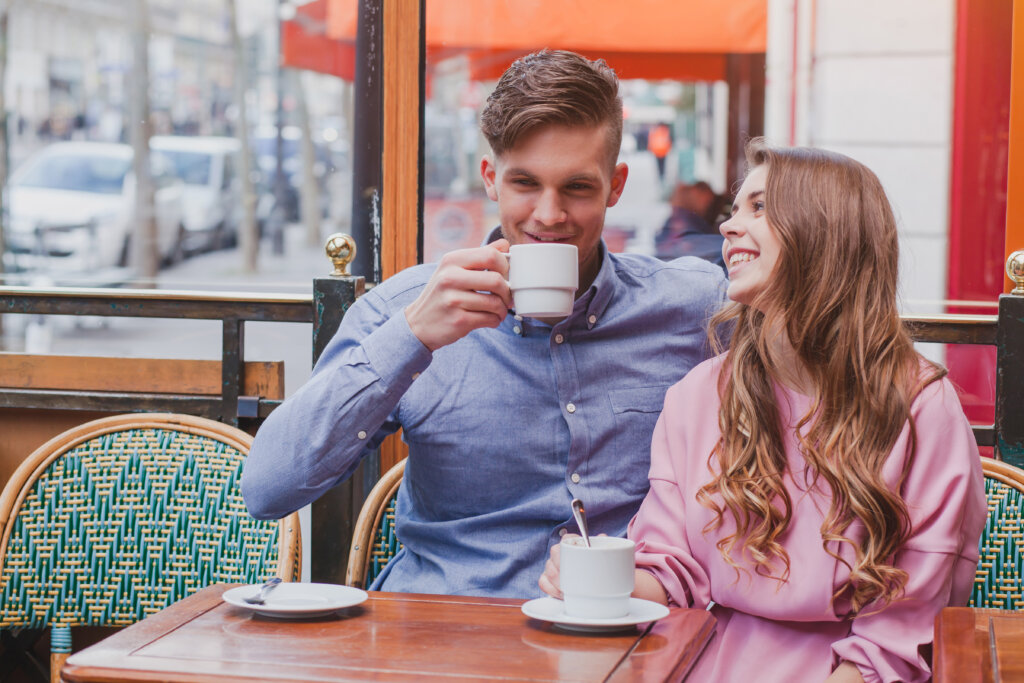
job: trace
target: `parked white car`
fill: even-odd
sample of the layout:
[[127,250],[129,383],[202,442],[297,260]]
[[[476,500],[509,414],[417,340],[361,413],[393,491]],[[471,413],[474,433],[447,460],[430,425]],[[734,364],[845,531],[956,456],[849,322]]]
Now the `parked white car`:
[[[9,221],[6,235],[7,247],[13,256],[15,269],[82,273],[127,264],[130,253],[130,241],[134,228],[134,176],[132,172],[133,149],[125,144],[89,142],[58,142],[44,148],[24,162],[12,176],[9,186]],[[183,185],[165,164],[154,158],[152,168],[154,184],[158,250],[161,257],[169,260],[180,254],[183,234],[182,201]]]
[[189,250],[197,248],[218,248],[235,243],[242,214],[241,183],[238,173],[240,162],[240,143],[234,138],[210,136],[154,136],[151,140],[151,149],[168,160],[175,173],[184,183],[184,207],[185,247]]

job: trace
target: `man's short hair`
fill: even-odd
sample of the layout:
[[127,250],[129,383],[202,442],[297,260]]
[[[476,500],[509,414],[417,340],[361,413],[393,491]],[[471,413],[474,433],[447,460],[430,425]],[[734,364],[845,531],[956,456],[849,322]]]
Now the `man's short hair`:
[[556,50],[541,50],[518,59],[505,71],[488,99],[481,116],[481,129],[488,141],[494,154],[500,157],[508,150],[514,148],[526,135],[543,126],[556,124],[574,127],[607,125],[608,133],[607,143],[611,166],[615,165],[621,145],[623,118],[622,100],[618,93],[619,81],[613,70],[601,59],[591,61],[573,52]]

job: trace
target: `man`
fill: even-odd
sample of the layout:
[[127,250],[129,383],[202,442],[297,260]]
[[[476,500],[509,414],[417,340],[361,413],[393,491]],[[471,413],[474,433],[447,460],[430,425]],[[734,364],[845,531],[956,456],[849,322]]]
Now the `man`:
[[679,183],[670,198],[671,213],[664,226],[655,237],[656,256],[667,261],[682,256],[695,256],[717,264],[727,273],[722,253],[723,238],[717,228],[719,201],[709,184],[701,180],[691,185]]
[[[629,171],[616,162],[622,131],[622,104],[615,75],[602,61],[592,62],[572,53],[544,51],[519,59],[501,78],[482,115],[482,129],[493,151],[480,162],[487,196],[498,203],[502,237],[486,246],[447,253],[440,263],[409,268],[370,290],[350,308],[306,385],[275,411],[260,429],[246,464],[242,489],[251,513],[260,518],[279,517],[310,502],[351,473],[361,458],[401,426],[410,454],[398,500],[397,533],[404,546],[372,587],[378,590],[526,597],[540,595],[537,583],[550,546],[574,526],[569,502],[577,496],[585,502],[593,533],[622,534],[648,488],[649,444],[666,389],[707,355],[704,322],[723,300],[724,280],[720,270],[694,258],[667,264],[649,257],[608,254],[601,241],[605,210],[619,200]],[[560,242],[578,246],[580,283],[573,312],[562,320],[537,320],[515,315],[506,277],[509,244]]]

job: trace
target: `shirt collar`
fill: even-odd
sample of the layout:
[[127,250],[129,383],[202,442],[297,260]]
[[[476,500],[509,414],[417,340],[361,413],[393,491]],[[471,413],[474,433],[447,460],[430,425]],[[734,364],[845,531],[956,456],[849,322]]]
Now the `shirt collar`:
[[612,298],[615,287],[615,267],[606,244],[602,240],[599,246],[602,263],[598,273],[588,290],[578,299],[585,303],[585,317],[588,328],[593,327],[601,318]]

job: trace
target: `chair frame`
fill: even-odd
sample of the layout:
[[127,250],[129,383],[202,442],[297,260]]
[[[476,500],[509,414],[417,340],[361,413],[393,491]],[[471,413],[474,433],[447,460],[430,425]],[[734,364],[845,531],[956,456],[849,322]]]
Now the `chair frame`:
[[[240,429],[205,418],[173,413],[138,413],[105,417],[85,423],[59,434],[36,449],[20,464],[0,494],[0,568],[5,564],[15,515],[31,492],[35,484],[53,462],[80,444],[109,433],[145,428],[168,429],[210,438],[224,443],[247,456],[254,438]],[[297,580],[301,570],[301,536],[298,512],[289,515],[279,521],[278,538],[278,565],[276,575],[286,581]],[[59,670],[69,653],[51,653],[51,681],[59,681]]]
[[1024,493],[1024,470],[1005,462],[986,457],[982,459],[982,469],[985,477],[995,479]]
[[371,491],[360,510],[354,529],[345,578],[345,585],[363,588],[369,570],[370,558],[370,550],[373,546],[374,538],[379,528],[387,502],[395,495],[402,482],[407,459],[402,459],[382,475]]

